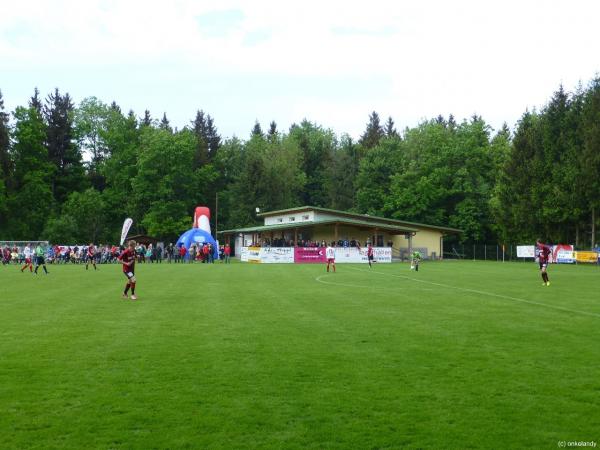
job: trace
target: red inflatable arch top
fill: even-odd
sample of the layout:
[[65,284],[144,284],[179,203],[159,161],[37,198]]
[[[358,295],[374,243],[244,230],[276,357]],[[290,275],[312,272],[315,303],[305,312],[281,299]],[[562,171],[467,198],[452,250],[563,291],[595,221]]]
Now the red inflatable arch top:
[[210,233],[210,221],[209,223],[210,215],[210,208],[203,206],[199,206],[195,208],[193,228],[200,228]]

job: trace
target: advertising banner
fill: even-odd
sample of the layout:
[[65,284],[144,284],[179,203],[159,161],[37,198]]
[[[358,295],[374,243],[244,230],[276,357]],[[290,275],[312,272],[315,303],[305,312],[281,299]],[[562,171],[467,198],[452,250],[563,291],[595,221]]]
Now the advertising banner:
[[[387,263],[391,263],[392,261],[392,248],[390,247],[375,247],[373,248],[374,252],[374,260],[378,262]],[[366,251],[365,249],[365,253],[366,255]]]
[[294,263],[294,249],[290,247],[265,247],[260,249],[260,263]]
[[552,247],[552,257],[554,263],[575,263],[574,253],[573,251],[574,249],[572,245],[559,244]]
[[261,259],[260,255],[261,247],[248,247],[247,256],[247,261],[251,263],[261,263]]
[[[335,259],[336,263],[368,263],[367,250],[365,247],[360,249],[353,247],[342,248],[338,247],[336,250],[336,254]],[[387,263],[392,263],[392,253],[390,247],[373,247],[374,262]]]
[[527,246],[517,246],[517,257],[522,258],[534,258],[536,257],[535,252],[535,246],[533,245],[529,245]]
[[317,247],[293,247],[294,253],[294,263],[322,263],[326,262],[325,251],[324,247],[319,248]]
[[578,252],[574,252],[576,261],[579,263],[594,263],[594,264],[598,263],[598,254],[597,252],[587,251],[576,251]]
[[[326,263],[325,248],[307,247],[242,247],[240,254],[240,258],[241,262],[262,263]],[[359,249],[352,247],[335,247],[335,258],[337,263],[368,263],[367,252],[366,248]],[[373,247],[374,261],[380,263],[392,263],[392,249],[388,247]]]

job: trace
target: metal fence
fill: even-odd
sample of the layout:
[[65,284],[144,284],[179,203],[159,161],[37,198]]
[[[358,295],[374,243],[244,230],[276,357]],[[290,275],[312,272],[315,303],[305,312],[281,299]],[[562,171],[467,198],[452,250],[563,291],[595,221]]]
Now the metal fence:
[[444,259],[486,260],[493,261],[522,261],[531,260],[531,258],[517,258],[517,245],[483,244],[449,244],[444,246]]

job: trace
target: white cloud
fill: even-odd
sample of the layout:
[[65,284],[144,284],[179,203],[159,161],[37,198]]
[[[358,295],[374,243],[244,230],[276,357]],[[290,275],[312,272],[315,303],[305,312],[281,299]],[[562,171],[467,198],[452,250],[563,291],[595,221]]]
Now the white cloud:
[[[448,2],[441,0],[420,2],[374,1],[370,2],[309,0],[302,2],[228,0],[214,3],[189,0],[165,1],[44,1],[28,0],[6,4],[0,24],[0,65],[2,89],[8,104],[24,104],[35,85],[49,89],[61,82],[60,88],[84,96],[106,94],[110,100],[135,108],[139,115],[147,106],[157,115],[165,111],[182,127],[199,106],[211,112],[223,132],[245,136],[253,123],[232,123],[230,117],[246,120],[261,111],[275,121],[300,120],[305,116],[339,132],[361,133],[369,112],[377,109],[383,118],[390,114],[399,126],[413,125],[423,118],[452,113],[459,119],[476,112],[498,127],[504,119],[512,124],[526,108],[544,103],[561,81],[571,90],[579,79],[586,81],[600,69],[596,56],[600,49],[600,28],[596,26],[600,5],[593,0],[558,1]],[[278,80],[278,88],[239,89],[257,77]],[[303,98],[295,93],[299,78],[305,80],[305,89],[316,93]],[[348,91],[325,93],[323,87],[339,81]],[[230,89],[212,89],[224,78],[232,85]],[[223,106],[248,109],[233,113]],[[362,91],[371,83],[368,99]],[[11,103],[11,91],[20,96]]]

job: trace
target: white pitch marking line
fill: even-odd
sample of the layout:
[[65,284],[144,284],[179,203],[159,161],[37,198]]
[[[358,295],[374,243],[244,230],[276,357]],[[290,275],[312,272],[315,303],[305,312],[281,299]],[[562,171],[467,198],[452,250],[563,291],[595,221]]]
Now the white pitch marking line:
[[326,275],[322,275],[320,276],[315,278],[316,281],[325,284],[334,285],[338,286],[351,287],[356,287],[360,288],[363,287],[363,288],[368,286],[355,285],[349,284],[339,283],[327,282],[320,279]]
[[562,311],[600,318],[600,314],[590,312],[571,309],[558,306],[550,305],[533,301],[493,293],[471,289],[458,287],[440,283],[417,279],[401,275],[387,273],[374,271],[368,271],[351,267],[347,267],[348,269],[369,273],[384,275],[406,279],[412,281],[443,287],[449,288],[461,291],[490,296],[538,306]]
[[[334,282],[324,281],[320,278],[322,278],[328,275],[322,275],[320,276],[315,278],[316,281],[325,284],[331,285],[348,287],[357,288],[367,288],[373,290],[382,290],[389,291],[389,289],[383,289],[375,287],[375,288],[371,286],[361,285],[347,284]],[[419,290],[427,291],[431,291],[433,289],[421,288]],[[397,287],[393,289],[397,290]]]

